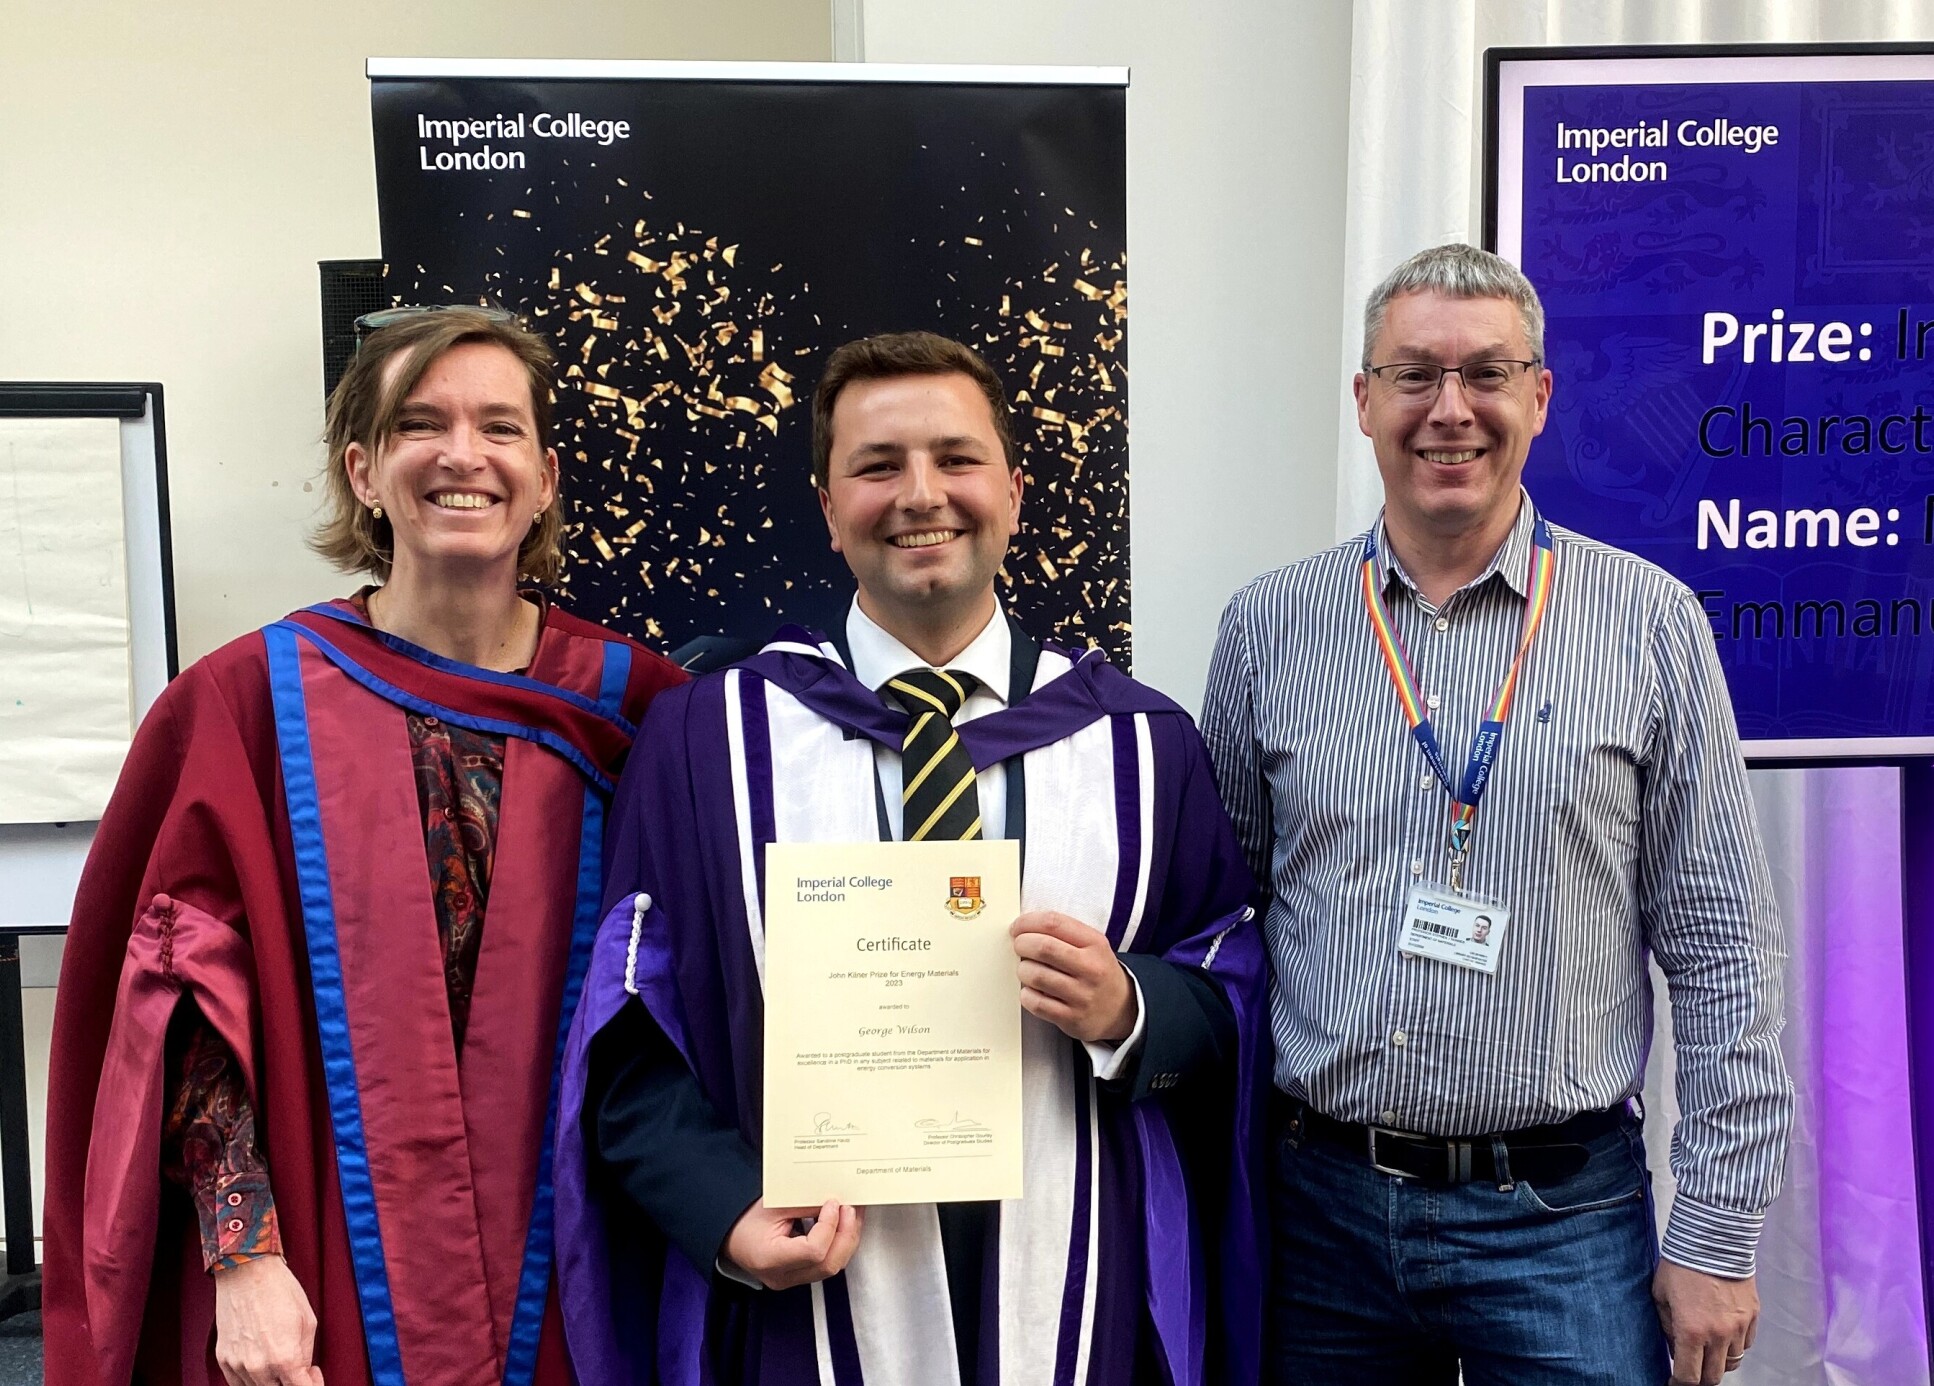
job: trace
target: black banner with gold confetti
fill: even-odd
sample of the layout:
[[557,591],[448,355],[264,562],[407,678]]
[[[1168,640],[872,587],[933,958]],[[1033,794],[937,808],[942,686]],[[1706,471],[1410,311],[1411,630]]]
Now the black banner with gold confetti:
[[1125,91],[1118,81],[986,82],[951,69],[946,80],[773,80],[753,65],[732,65],[729,76],[662,75],[679,66],[611,64],[614,77],[373,76],[374,130],[383,252],[395,303],[487,301],[513,309],[550,337],[561,361],[557,440],[570,519],[563,603],[670,652],[697,650],[711,637],[756,641],[787,620],[826,628],[842,620],[852,580],[830,548],[810,478],[810,394],[829,351],[855,336],[920,327],[974,344],[1007,381],[1027,480],[1022,529],[1002,574],[1005,599],[1030,632],[1077,646],[1095,642],[1126,666],[1131,640],[1128,548]]

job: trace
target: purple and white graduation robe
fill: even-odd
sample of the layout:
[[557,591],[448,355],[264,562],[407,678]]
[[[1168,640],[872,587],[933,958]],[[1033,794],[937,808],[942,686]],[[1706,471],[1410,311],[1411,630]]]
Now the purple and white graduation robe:
[[[960,1386],[935,1205],[869,1207],[858,1251],[840,1276],[784,1292],[750,1290],[690,1260],[635,1218],[616,1239],[589,1174],[582,1123],[592,1038],[636,997],[691,1067],[707,1100],[758,1149],[762,1108],[763,861],[766,843],[877,839],[875,741],[898,749],[907,718],[853,678],[824,638],[790,627],[748,662],[659,695],[613,807],[606,913],[567,1050],[556,1158],[557,1246],[567,1341],[581,1382]],[[1089,652],[1078,657],[1045,646],[1029,696],[958,729],[979,769],[1021,756],[1026,804],[1022,908],[1058,910],[1106,931],[1116,947],[1207,970],[1223,987],[1236,1019],[1238,1065],[1213,1121],[1178,1121],[1160,1097],[1131,1102],[1093,1080],[1083,1047],[1049,1024],[1024,1015],[1024,1198],[1001,1204],[994,1281],[1000,1341],[980,1348],[982,1386],[1119,1386],[1133,1378],[1137,1332],[1146,1314],[1170,1380],[1181,1386],[1257,1379],[1263,1283],[1261,1182],[1267,1047],[1264,950],[1249,902],[1253,887],[1191,719],[1177,706]]]

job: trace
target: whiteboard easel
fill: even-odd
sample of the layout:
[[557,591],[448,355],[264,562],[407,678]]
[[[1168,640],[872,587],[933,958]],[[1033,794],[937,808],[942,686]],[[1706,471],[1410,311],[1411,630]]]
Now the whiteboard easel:
[[[154,383],[86,383],[0,382],[0,427],[13,418],[113,417],[119,419],[123,520],[126,548],[134,715],[137,724],[178,669],[163,415],[162,386]],[[59,932],[67,925],[75,889],[97,825],[91,822],[0,825],[0,928],[17,933]],[[28,984],[51,984],[52,978],[28,977]]]

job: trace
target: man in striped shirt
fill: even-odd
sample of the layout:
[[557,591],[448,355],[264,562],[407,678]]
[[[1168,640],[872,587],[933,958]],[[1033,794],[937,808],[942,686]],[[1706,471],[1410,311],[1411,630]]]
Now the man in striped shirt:
[[[1459,244],[1419,253],[1371,295],[1355,397],[1385,485],[1385,512],[1371,533],[1256,579],[1228,604],[1210,674],[1202,725],[1223,794],[1267,899],[1277,1100],[1271,1211],[1276,1233],[1266,1381],[1299,1384],[1481,1382],[1660,1382],[1718,1382],[1751,1347],[1757,1312],[1753,1258],[1764,1211],[1781,1185],[1792,1094],[1779,1049],[1784,944],[1713,638],[1694,594],[1654,565],[1544,522],[1519,480],[1552,391],[1537,294],[1515,266]],[[1673,1009],[1681,1119],[1671,1150],[1678,1189],[1659,1252],[1636,1113],[1652,1030],[1648,954],[1664,972]]]

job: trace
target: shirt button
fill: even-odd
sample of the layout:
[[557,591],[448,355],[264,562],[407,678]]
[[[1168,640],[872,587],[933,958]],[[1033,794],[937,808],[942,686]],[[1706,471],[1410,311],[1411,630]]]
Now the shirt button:
[[1426,791],[1430,789],[1434,782],[1434,778],[1432,774],[1427,771],[1422,774],[1420,781],[1420,789]]
[[1425,864],[1421,857],[1412,861],[1410,869],[1413,877],[1421,877],[1424,872]]
[[1428,708],[1433,711],[1437,710],[1440,706],[1441,700],[1441,696],[1436,693],[1432,693],[1427,696],[1426,701]]
[[439,725],[438,717],[433,716],[426,716],[423,724],[427,727],[435,727]]
[[1403,1030],[1399,1029],[1393,1032],[1391,1036],[1391,1042],[1394,1047],[1403,1047],[1407,1042],[1407,1038],[1406,1034]]
[[1443,616],[1439,616],[1433,623],[1435,631],[1443,632],[1448,630],[1450,624],[1447,618]]
[[238,1233],[244,1230],[244,1222],[238,1219],[228,1222],[228,1230],[234,1233]]
[[1386,1109],[1380,1115],[1380,1120],[1383,1125],[1388,1126],[1394,1126],[1397,1119],[1397,1115],[1393,1109]]
[[227,1202],[231,1207],[238,1206],[242,1203],[242,1196],[238,1193],[232,1193],[227,1196]]

